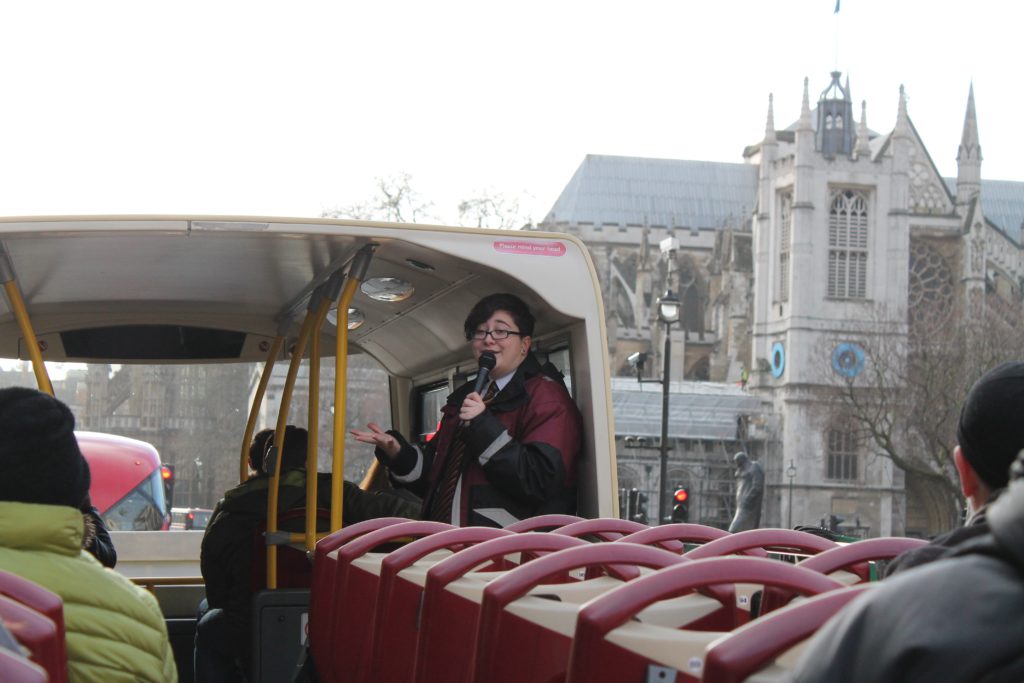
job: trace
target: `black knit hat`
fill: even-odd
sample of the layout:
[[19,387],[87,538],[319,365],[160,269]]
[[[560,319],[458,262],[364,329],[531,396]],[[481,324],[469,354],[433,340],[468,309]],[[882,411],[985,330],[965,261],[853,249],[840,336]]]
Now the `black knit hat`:
[[993,490],[1007,486],[1009,479],[1009,469],[1019,451],[1024,448],[1024,361],[1006,362],[988,372],[976,382],[969,392],[963,405],[957,429],[958,442],[967,460],[983,482]]
[[30,388],[14,387],[0,390],[0,501],[63,505],[79,508],[89,491],[90,480],[89,467],[79,449],[74,432],[74,417],[66,405],[45,393]]

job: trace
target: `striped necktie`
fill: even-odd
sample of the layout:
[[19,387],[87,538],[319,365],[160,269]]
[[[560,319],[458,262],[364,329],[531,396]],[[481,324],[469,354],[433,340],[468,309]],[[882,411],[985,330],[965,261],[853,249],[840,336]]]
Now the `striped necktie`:
[[[460,478],[465,468],[465,456],[466,446],[463,436],[463,428],[460,422],[456,429],[449,447],[444,468],[442,472],[441,483],[436,492],[436,497],[431,506],[430,514],[425,515],[426,519],[448,523],[452,522],[452,511],[455,493]],[[485,403],[489,403],[498,391],[496,383],[491,382],[483,397]]]

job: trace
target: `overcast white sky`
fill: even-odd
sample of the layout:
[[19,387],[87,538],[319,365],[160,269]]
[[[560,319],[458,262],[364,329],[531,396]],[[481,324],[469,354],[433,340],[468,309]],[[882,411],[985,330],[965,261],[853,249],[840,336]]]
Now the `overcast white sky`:
[[762,138],[768,93],[775,93],[776,125],[782,129],[798,117],[803,77],[809,75],[812,100],[828,85],[828,72],[835,67],[850,75],[854,101],[867,100],[869,126],[887,132],[895,121],[899,84],[907,86],[910,115],[942,174],[953,176],[968,87],[974,81],[986,178],[1024,179],[1014,164],[1021,153],[1019,30],[1024,4],[999,0],[843,0],[837,23],[833,0],[598,1],[336,2],[109,2],[8,2],[0,6],[0,214],[197,213],[309,216],[369,198],[376,177],[409,172],[416,190],[435,202],[438,218],[454,222],[457,202],[487,188],[523,198],[524,213],[540,221],[587,153],[741,162],[742,147]]

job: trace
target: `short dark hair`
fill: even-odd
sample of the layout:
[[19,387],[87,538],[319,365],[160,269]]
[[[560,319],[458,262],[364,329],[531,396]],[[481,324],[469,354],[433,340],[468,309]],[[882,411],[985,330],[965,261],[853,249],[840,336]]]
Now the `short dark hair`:
[[[306,429],[292,425],[287,425],[285,433],[284,451],[281,463],[281,470],[302,468],[305,466],[306,454],[308,446],[308,433]],[[250,447],[249,457],[252,468],[259,474],[270,474],[266,458],[274,443],[275,430],[271,429],[264,429],[255,436]]]
[[464,323],[464,330],[467,340],[471,338],[478,326],[486,322],[495,312],[502,310],[510,313],[522,336],[533,336],[535,319],[525,302],[515,295],[508,293],[496,293],[487,296],[478,301],[469,312]]
[[991,370],[979,379],[970,390],[963,404],[957,429],[957,438],[963,454],[981,480],[991,489],[997,489],[1007,486],[1009,479],[1009,470],[1017,455],[1024,447],[1024,422],[1020,419],[1024,411],[1024,362],[1015,361],[1005,363]]
[[263,461],[269,445],[273,439],[274,429],[267,428],[258,432],[253,438],[249,450],[249,465],[251,469],[260,474],[264,473],[263,466]]

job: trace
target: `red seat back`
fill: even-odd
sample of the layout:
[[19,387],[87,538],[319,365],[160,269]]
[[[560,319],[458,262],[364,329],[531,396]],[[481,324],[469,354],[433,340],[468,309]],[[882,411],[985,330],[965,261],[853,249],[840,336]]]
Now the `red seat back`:
[[309,619],[309,638],[310,650],[322,681],[330,681],[333,662],[329,655],[330,649],[329,638],[333,615],[327,605],[333,604],[334,588],[333,582],[337,560],[333,552],[346,543],[367,533],[393,524],[410,521],[404,518],[391,517],[372,519],[343,528],[318,541],[315,548],[312,574]]
[[[640,577],[639,567],[658,569],[685,562],[679,555],[662,549],[627,543],[599,543],[557,551],[523,565],[494,580],[484,590],[478,627],[473,680],[477,682],[516,683],[523,681],[540,681],[561,680],[565,673],[572,639],[562,632],[506,612],[505,608],[514,601],[524,597],[529,591],[551,579],[559,578],[569,571],[580,569],[595,569],[624,581]],[[565,608],[571,611],[579,608],[573,605]]]
[[693,560],[739,553],[764,557],[768,550],[814,554],[839,546],[835,542],[806,532],[775,528],[763,528],[734,533],[708,542],[687,554]]
[[830,591],[796,604],[788,606],[751,622],[725,637],[714,642],[706,651],[703,674],[704,680],[725,683],[738,683],[745,680],[771,663],[779,656],[811,635],[840,609],[867,589],[868,585],[861,585]]
[[[57,628],[58,656],[59,661],[66,662],[67,657],[66,653],[65,630],[62,600],[58,595],[19,575],[0,571],[0,595],[4,595],[31,608],[49,618]],[[66,670],[61,669],[54,678],[51,674],[51,683],[66,683]]]
[[45,669],[51,681],[67,680],[67,661],[62,639],[59,636],[57,626],[51,619],[23,604],[0,594],[0,618],[17,641],[30,651],[30,659]]
[[613,541],[622,537],[648,528],[647,526],[638,522],[616,518],[598,518],[594,519],[587,519],[568,524],[552,531],[551,533],[582,538],[590,537],[600,541]]
[[524,560],[532,553],[556,551],[571,547],[587,545],[586,541],[573,537],[544,533],[520,533],[480,543],[439,562],[428,571],[420,618],[420,628],[417,645],[416,672],[415,680],[422,683],[444,680],[449,683],[459,683],[468,681],[472,672],[473,650],[477,629],[480,605],[469,601],[447,590],[449,585],[483,564],[495,561],[510,554],[523,553]]
[[[569,666],[569,681],[605,681],[642,680],[651,662],[644,656],[613,644],[605,638],[609,633],[632,619],[641,611],[658,601],[678,597],[700,589],[724,584],[749,583],[780,586],[804,595],[813,595],[843,587],[840,583],[826,576],[784,562],[754,557],[715,557],[701,560],[684,562],[632,581],[586,604],[580,611]],[[689,669],[699,671],[699,666]]]
[[361,671],[368,669],[372,653],[370,639],[374,631],[379,574],[359,568],[356,561],[383,545],[453,529],[452,525],[431,521],[408,521],[386,526],[363,535],[338,548],[335,569],[333,602],[327,606],[333,613],[328,639],[328,656],[333,660],[332,669],[333,681],[357,681]]
[[[312,565],[306,554],[306,550],[287,545],[277,545],[277,588],[310,588],[312,581]],[[266,559],[267,549],[265,539],[266,523],[261,521],[254,534],[250,568],[250,589],[252,594],[265,589],[267,584],[266,569]],[[279,514],[278,519],[278,530],[283,531],[302,532],[305,526],[305,508],[294,508]],[[318,508],[316,514],[318,531],[326,530],[330,522],[330,510]]]
[[[827,550],[801,561],[798,566],[828,575],[841,570],[850,571],[858,577],[857,583],[870,581],[870,569],[867,563],[873,561],[891,559],[905,551],[928,544],[926,540],[902,537],[883,537],[858,541]],[[762,612],[774,610],[787,603],[794,595],[777,588],[765,589],[762,601]]]
[[413,542],[389,554],[383,561],[380,575],[372,644],[372,655],[369,670],[362,672],[361,680],[404,683],[411,680],[414,674],[418,631],[418,622],[423,586],[418,583],[403,579],[401,572],[431,553],[442,549],[459,550],[475,544],[511,534],[508,530],[485,527],[466,527],[440,532]]
[[7,683],[45,683],[49,680],[46,670],[18,654],[0,647],[0,681]]
[[648,545],[654,545],[680,553],[684,552],[686,543],[698,543],[702,544],[729,535],[729,532],[713,527],[698,524],[686,523],[675,523],[652,527],[648,527],[623,537],[617,541]]
[[505,527],[506,531],[517,532],[515,533],[538,531],[549,531],[584,519],[574,515],[558,514],[548,514],[524,519]]

